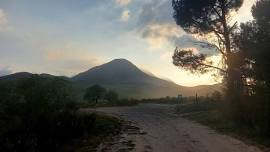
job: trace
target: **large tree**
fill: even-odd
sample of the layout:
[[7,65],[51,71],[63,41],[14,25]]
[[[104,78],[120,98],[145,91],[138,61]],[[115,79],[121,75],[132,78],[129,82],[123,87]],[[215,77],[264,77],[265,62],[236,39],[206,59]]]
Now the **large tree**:
[[[245,100],[244,104],[249,106],[248,112],[244,113],[244,118],[249,118],[249,122],[253,122],[254,128],[259,129],[262,134],[266,136],[270,137],[270,51],[270,1],[268,0],[259,0],[252,8],[252,13],[255,20],[245,23],[241,24],[239,32],[235,37],[235,41],[237,45],[238,49],[242,51],[244,56],[246,59],[246,63],[245,76],[248,81],[248,90],[250,95],[249,100]],[[246,116],[251,115],[250,117]]]
[[174,10],[174,14],[173,16],[177,24],[183,28],[186,32],[190,34],[197,35],[204,38],[204,41],[193,42],[197,45],[199,45],[203,48],[206,48],[218,51],[222,56],[223,62],[223,67],[218,67],[214,66],[212,61],[207,60],[208,54],[196,53],[192,50],[182,49],[176,48],[175,52],[173,56],[173,63],[177,66],[189,70],[193,72],[202,72],[202,73],[210,71],[212,69],[218,69],[223,75],[227,83],[227,88],[232,91],[239,90],[241,79],[241,75],[239,71],[239,66],[240,56],[238,50],[234,49],[233,35],[237,26],[237,22],[233,23],[230,23],[231,18],[233,13],[234,15],[243,3],[243,0],[172,0],[172,5]]
[[269,11],[270,7],[270,0],[260,0],[253,6],[252,11],[253,16],[255,20],[245,23],[241,24],[240,31],[235,37],[237,43],[237,47],[243,52],[246,58],[250,61],[248,64],[251,65],[249,69],[250,73],[247,73],[247,77],[253,81],[253,85],[256,85],[258,88],[258,85],[270,88],[270,50],[270,15]]
[[[270,7],[270,0],[260,0],[253,6],[252,11],[253,16],[255,20],[245,23],[241,24],[240,28],[240,32],[235,36],[236,43],[238,48],[242,51],[249,62],[247,62],[248,67],[246,71],[246,76],[249,80],[250,84],[249,84],[252,89],[253,93],[256,93],[256,89],[266,90],[270,90],[270,52],[269,54],[270,48],[270,15],[269,11]],[[270,91],[267,92],[270,94]]]

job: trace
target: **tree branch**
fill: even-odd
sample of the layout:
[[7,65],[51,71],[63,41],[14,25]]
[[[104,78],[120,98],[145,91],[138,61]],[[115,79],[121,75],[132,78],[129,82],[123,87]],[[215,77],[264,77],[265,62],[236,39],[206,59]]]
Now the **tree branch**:
[[225,4],[225,8],[226,7],[231,3],[232,3],[233,0],[231,0]]
[[197,63],[208,68],[213,68],[221,71],[222,72],[227,73],[227,71],[218,67],[217,67],[210,65],[202,63]]
[[224,33],[217,31],[213,28],[212,30],[219,39],[224,43],[225,43],[225,42],[221,36],[220,37],[220,33],[222,35],[224,35]]
[[234,29],[238,22],[236,21],[230,29],[229,28],[229,33],[231,33],[233,29]]
[[208,46],[216,48],[222,55],[227,55],[221,50],[222,49],[217,46],[217,45],[205,42],[201,41],[194,41],[192,42],[196,44],[197,43],[199,44],[197,45],[203,44],[204,45],[208,45]]
[[222,17],[215,7],[213,6],[212,8],[217,15],[221,18],[222,18]]

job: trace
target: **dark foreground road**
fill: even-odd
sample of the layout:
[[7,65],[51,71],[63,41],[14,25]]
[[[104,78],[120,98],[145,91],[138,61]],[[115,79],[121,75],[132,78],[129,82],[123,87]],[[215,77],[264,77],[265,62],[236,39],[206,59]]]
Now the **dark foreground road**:
[[209,128],[182,118],[174,113],[174,106],[168,105],[147,104],[143,104],[138,106],[132,107],[124,107],[102,108],[97,110],[105,113],[117,115],[126,120],[134,122],[142,131],[147,133],[143,135],[130,134],[132,135],[124,135],[128,140],[132,140],[136,147],[131,151],[140,152],[261,152],[257,147],[247,145],[240,141],[231,137],[219,134]]

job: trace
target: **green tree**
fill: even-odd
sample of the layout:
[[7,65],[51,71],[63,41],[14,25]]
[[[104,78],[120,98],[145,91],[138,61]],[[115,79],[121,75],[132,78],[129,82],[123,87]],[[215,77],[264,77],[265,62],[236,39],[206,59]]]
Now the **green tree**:
[[227,83],[228,90],[235,91],[239,90],[241,78],[238,68],[239,68],[238,63],[239,59],[235,59],[238,57],[238,50],[235,50],[234,47],[233,37],[234,33],[237,28],[237,21],[233,24],[229,23],[229,19],[233,13],[237,11],[243,4],[243,0],[172,0],[172,5],[174,10],[174,14],[173,16],[177,24],[180,26],[188,33],[196,35],[203,37],[207,41],[198,41],[193,43],[200,46],[200,47],[215,50],[222,55],[224,64],[223,67],[219,67],[213,66],[213,61],[209,61],[206,57],[210,54],[206,54],[200,53],[196,54],[191,50],[182,49],[176,48],[175,52],[173,56],[173,62],[175,66],[181,67],[192,72],[198,72],[203,73],[208,72],[214,69],[218,69],[223,75]]
[[118,99],[118,94],[114,91],[108,91],[105,96],[105,99],[109,101],[117,101]]
[[88,102],[95,101],[96,105],[97,104],[99,99],[103,97],[104,97],[105,93],[106,93],[106,89],[98,85],[94,85],[86,89],[85,96],[84,94],[84,99],[88,101]]
[[237,45],[239,49],[243,51],[246,58],[247,58],[245,75],[249,79],[250,85],[253,85],[255,87],[268,87],[267,91],[270,90],[270,58],[269,54],[270,46],[270,15],[269,11],[270,7],[270,0],[260,0],[253,6],[252,11],[253,16],[255,20],[247,23],[241,24],[240,32],[236,36]]
[[[245,23],[241,24],[240,28],[240,32],[235,36],[237,47],[242,51],[245,56],[246,61],[245,66],[244,75],[245,73],[247,93],[249,96],[249,102],[244,102],[246,106],[253,107],[249,111],[250,115],[252,115],[252,120],[248,120],[249,122],[253,122],[253,124],[256,128],[260,129],[261,133],[265,136],[265,135],[270,136],[269,130],[270,126],[270,63],[270,52],[269,54],[270,46],[270,15],[269,11],[270,7],[270,0],[258,0],[252,8],[252,13],[255,20]],[[257,103],[253,105],[249,105],[252,103]],[[246,112],[245,115],[249,115]]]

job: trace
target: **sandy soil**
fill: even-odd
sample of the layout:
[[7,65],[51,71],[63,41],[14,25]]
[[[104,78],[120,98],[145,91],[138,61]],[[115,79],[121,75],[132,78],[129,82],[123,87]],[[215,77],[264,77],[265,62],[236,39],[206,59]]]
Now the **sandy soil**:
[[174,106],[170,105],[147,104],[143,104],[138,106],[132,107],[122,107],[102,108],[98,109],[98,111],[116,115],[128,121],[131,121],[134,126],[140,128],[140,131],[136,131],[139,133],[127,133],[122,135],[118,140],[124,140],[134,146],[133,151],[132,148],[123,149],[121,150],[113,148],[111,151],[124,151],[145,152],[261,152],[257,147],[247,145],[240,141],[231,137],[224,135],[219,134],[212,130],[207,127],[201,125],[197,123],[182,118],[174,113]]

